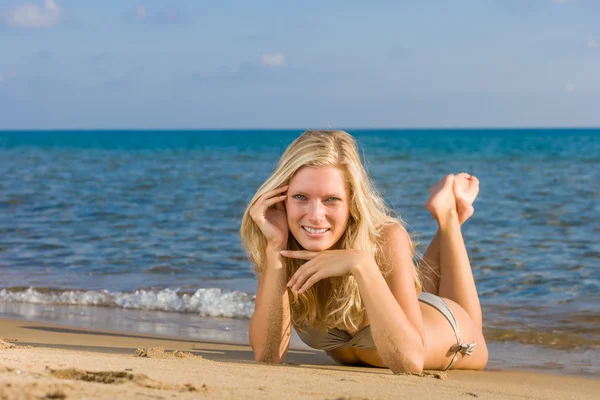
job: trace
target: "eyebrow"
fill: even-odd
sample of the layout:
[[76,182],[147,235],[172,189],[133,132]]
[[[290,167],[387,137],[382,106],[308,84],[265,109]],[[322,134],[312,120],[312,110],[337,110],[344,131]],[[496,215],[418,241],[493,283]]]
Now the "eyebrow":
[[[289,193],[296,195],[296,194],[305,195],[303,196],[309,197],[308,193],[305,192],[300,190],[292,191],[288,190],[288,194],[291,194]],[[340,198],[344,198],[344,195],[343,195],[339,193],[332,193],[324,196],[322,197],[325,198],[335,197]]]

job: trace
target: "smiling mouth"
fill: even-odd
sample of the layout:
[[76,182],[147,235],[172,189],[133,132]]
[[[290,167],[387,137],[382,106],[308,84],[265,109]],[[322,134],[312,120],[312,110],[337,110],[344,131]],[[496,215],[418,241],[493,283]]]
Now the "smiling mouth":
[[302,226],[303,230],[308,233],[312,235],[322,235],[326,233],[326,232],[330,230],[330,228],[323,228],[317,229],[304,226]]

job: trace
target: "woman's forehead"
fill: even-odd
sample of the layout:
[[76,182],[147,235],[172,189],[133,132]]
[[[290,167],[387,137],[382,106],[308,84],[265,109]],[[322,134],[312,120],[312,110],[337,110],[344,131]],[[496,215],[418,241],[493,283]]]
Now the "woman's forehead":
[[308,166],[299,169],[290,182],[290,190],[296,190],[310,193],[328,195],[338,192],[342,195],[346,190],[346,185],[343,172],[340,168],[331,166],[327,167],[312,167]]

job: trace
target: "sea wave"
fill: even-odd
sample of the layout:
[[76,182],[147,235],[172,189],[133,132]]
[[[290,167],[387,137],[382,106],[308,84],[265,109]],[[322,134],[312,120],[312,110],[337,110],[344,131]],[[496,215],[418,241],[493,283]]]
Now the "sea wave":
[[57,290],[28,288],[24,289],[0,289],[0,301],[37,304],[60,305],[95,306],[115,307],[131,309],[185,313],[196,313],[202,316],[216,317],[243,318],[249,319],[254,311],[254,295],[238,291],[226,291],[219,288],[202,288],[193,293],[180,293],[179,289],[147,290],[136,290],[132,292],[113,292],[106,290],[99,291],[91,290],[87,291],[75,290]]
[[484,327],[484,335],[487,342],[516,342],[524,344],[541,345],[553,348],[566,350],[571,349],[600,349],[600,342],[582,334],[547,331],[528,330],[524,327],[516,329],[506,329],[490,327]]
[[[0,303],[28,304],[87,307],[92,306],[147,311],[159,311],[173,313],[174,321],[177,317],[176,313],[198,315],[204,317],[231,318],[246,320],[250,319],[254,311],[255,295],[239,291],[231,291],[218,288],[201,288],[193,292],[185,292],[178,289],[140,289],[130,292],[120,292],[104,290],[71,290],[37,287],[12,287],[0,289]],[[600,349],[600,342],[597,329],[599,314],[587,311],[571,311],[550,317],[541,311],[515,305],[508,309],[519,310],[522,314],[509,316],[504,313],[506,307],[487,305],[484,310],[488,316],[484,329],[484,334],[488,342],[509,342],[544,346],[557,349]],[[572,323],[562,325],[541,323],[546,319],[552,321],[559,320]]]

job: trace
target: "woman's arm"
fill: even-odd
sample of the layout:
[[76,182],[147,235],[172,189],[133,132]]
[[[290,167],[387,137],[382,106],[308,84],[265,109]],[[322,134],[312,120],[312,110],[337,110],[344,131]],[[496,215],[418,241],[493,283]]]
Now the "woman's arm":
[[391,267],[391,272],[386,281],[372,256],[366,252],[355,250],[331,250],[319,252],[282,250],[281,253],[284,257],[308,260],[294,274],[287,285],[300,294],[322,279],[352,274],[356,278],[361,296],[365,304],[375,344],[384,363],[395,373],[422,371],[425,355],[425,346],[423,322],[414,284],[414,269],[408,234],[398,225],[389,225],[383,233],[383,248],[382,261]]
[[392,270],[386,281],[374,260],[368,256],[354,266],[352,273],[358,284],[362,299],[365,303],[373,337],[379,354],[384,362],[394,373],[415,372],[422,372],[425,356],[425,346],[423,322],[414,285],[414,274],[412,258],[408,235],[400,226],[390,225],[384,233],[383,261],[391,265]]
[[282,363],[288,350],[291,334],[291,328],[290,307],[286,284],[286,272],[279,251],[267,247],[266,256],[266,265],[262,274],[258,278],[258,286],[255,303],[255,310],[250,322],[249,335],[250,344],[253,350],[256,361],[275,363]]

